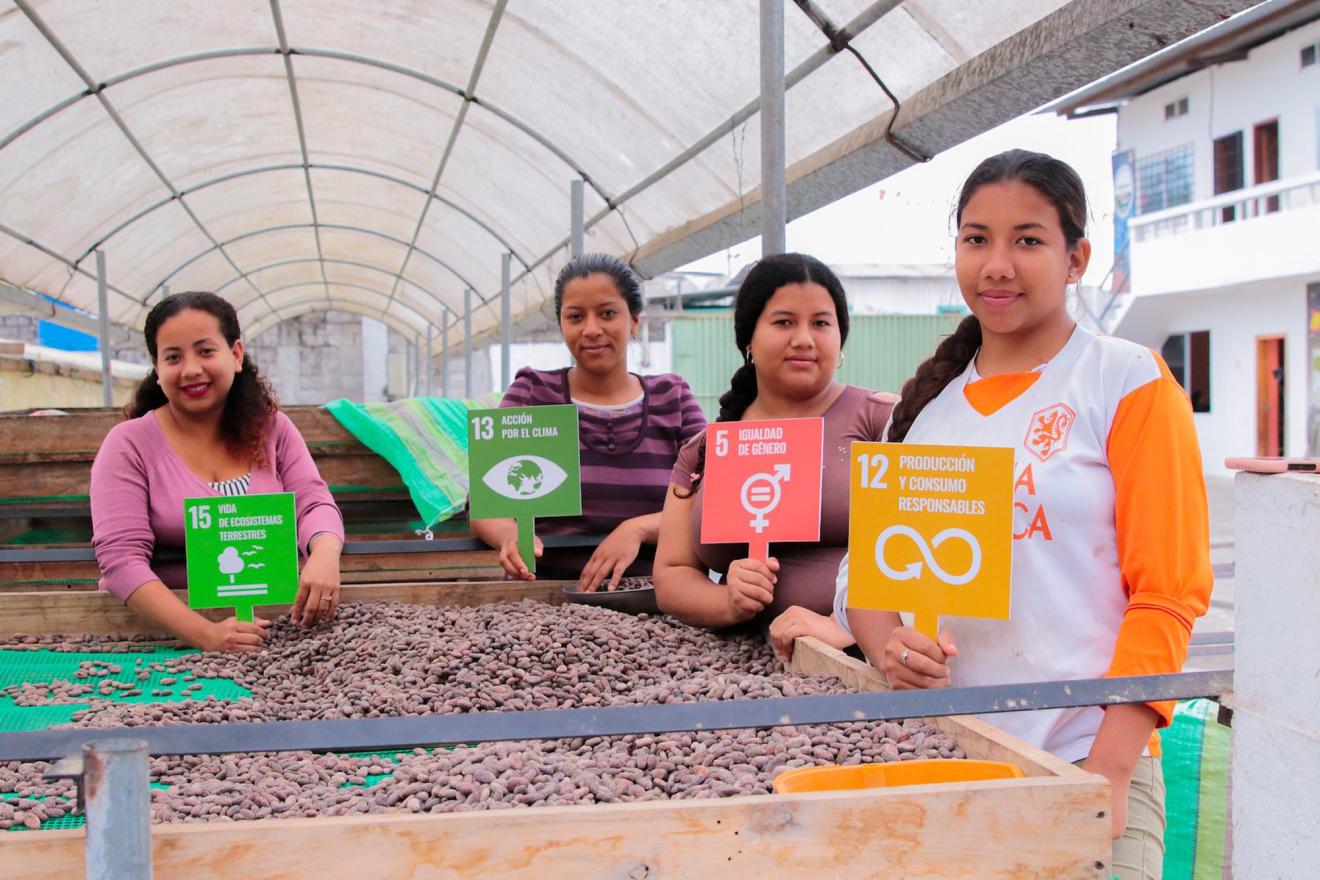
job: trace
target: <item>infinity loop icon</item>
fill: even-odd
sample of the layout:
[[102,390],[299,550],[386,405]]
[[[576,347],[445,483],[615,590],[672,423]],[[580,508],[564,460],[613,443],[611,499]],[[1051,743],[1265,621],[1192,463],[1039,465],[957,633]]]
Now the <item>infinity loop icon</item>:
[[[885,547],[891,538],[901,535],[910,538],[918,547],[925,564],[936,578],[950,585],[963,585],[971,581],[979,572],[982,562],[982,550],[976,537],[964,529],[950,528],[940,532],[928,543],[924,536],[908,525],[893,525],[881,532],[877,539],[875,547],[875,560],[880,571],[892,580],[901,581],[917,579],[921,574],[923,561],[912,562],[902,569],[895,569],[888,564],[885,557]],[[961,574],[951,574],[939,565],[934,556],[934,550],[947,541],[954,539],[961,540],[969,546],[972,556],[968,570]]]

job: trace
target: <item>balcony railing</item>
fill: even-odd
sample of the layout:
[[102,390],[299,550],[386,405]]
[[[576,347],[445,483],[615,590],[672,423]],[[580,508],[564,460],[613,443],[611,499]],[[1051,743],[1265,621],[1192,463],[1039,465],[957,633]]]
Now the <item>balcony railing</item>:
[[1266,183],[1136,217],[1128,223],[1133,242],[1142,242],[1234,222],[1246,222],[1262,216],[1320,205],[1320,172]]

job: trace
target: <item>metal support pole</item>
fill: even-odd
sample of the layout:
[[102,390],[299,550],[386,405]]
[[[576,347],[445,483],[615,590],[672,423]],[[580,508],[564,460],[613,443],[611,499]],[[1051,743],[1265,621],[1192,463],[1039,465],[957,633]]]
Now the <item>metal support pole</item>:
[[584,217],[585,213],[584,194],[584,180],[575,178],[571,183],[571,234],[570,257],[576,257],[584,252]]
[[433,395],[432,378],[434,365],[433,358],[433,349],[432,342],[434,326],[428,322],[427,326],[426,345],[425,368],[425,394],[429,397]]
[[88,880],[150,880],[152,874],[148,753],[146,741],[137,739],[92,742],[83,747],[83,786],[86,816],[86,863]]
[[784,0],[760,0],[761,150],[761,185],[762,255],[782,253],[786,251],[786,190],[784,16]]
[[103,250],[95,250],[97,277],[99,344],[101,357],[103,406],[109,408],[113,406],[113,378],[111,370],[111,361],[108,304],[108,285],[105,255]]
[[473,366],[472,337],[472,305],[473,291],[467,287],[464,294],[464,363],[465,367],[464,374],[464,381],[465,397],[469,399],[473,397],[473,378],[472,374]]
[[502,343],[501,366],[501,390],[507,390],[511,383],[511,305],[510,301],[511,291],[511,268],[512,254],[506,251],[502,254],[501,279],[502,289],[501,300],[501,339]]
[[447,309],[443,316],[441,345],[442,349],[441,386],[441,396],[447,398],[449,394],[449,340],[450,314]]

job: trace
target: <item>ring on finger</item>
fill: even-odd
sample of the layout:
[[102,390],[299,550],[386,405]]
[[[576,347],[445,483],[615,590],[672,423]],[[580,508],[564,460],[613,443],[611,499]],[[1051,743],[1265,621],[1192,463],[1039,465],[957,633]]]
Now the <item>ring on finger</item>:
[[908,658],[910,651],[910,649],[905,648],[901,653],[899,658],[901,663],[906,666],[908,663]]

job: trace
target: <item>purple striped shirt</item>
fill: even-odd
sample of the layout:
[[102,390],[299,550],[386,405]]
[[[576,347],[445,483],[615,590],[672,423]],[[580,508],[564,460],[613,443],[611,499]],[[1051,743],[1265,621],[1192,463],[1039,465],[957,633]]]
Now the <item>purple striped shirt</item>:
[[[540,519],[536,531],[541,535],[606,535],[627,519],[659,512],[663,506],[671,472],[683,442],[704,430],[707,420],[685,380],[674,373],[639,377],[643,391],[641,401],[620,409],[579,405],[582,495],[582,516]],[[522,368],[501,402],[501,407],[572,404],[567,381],[568,368],[551,371]],[[547,550],[537,569],[548,576],[576,578],[590,553]]]

